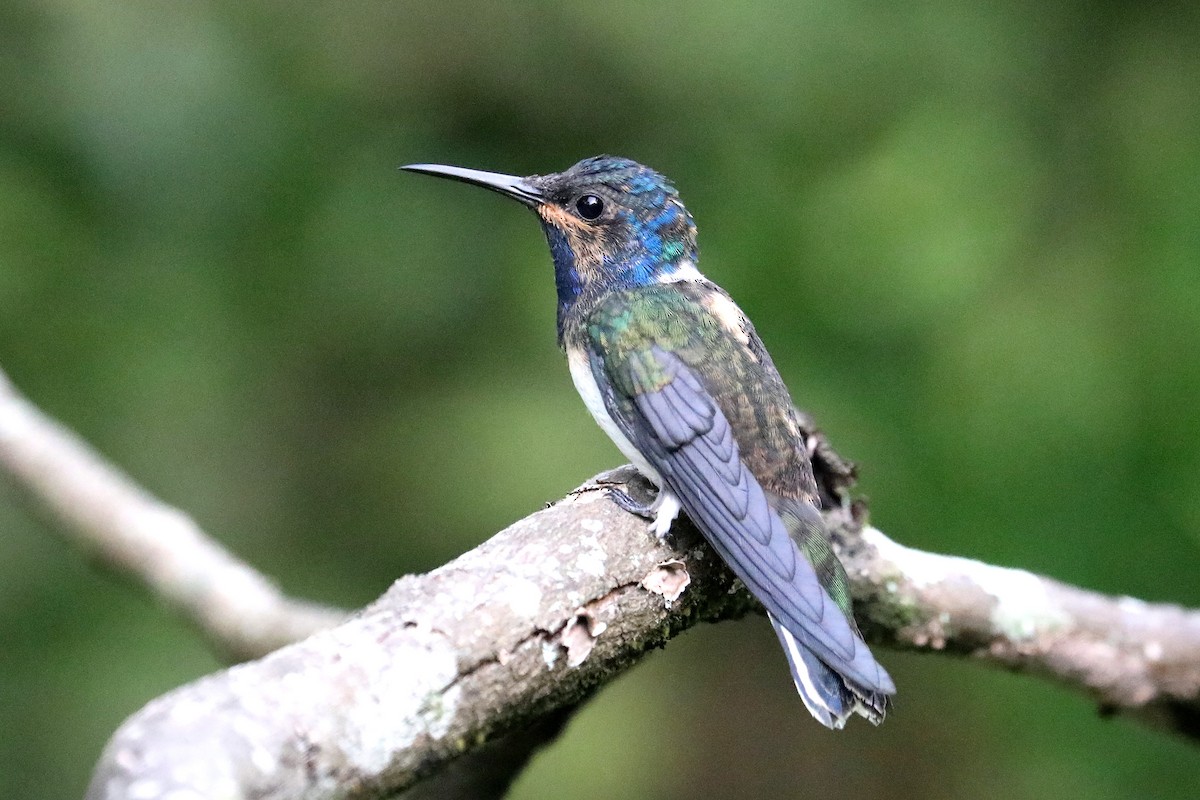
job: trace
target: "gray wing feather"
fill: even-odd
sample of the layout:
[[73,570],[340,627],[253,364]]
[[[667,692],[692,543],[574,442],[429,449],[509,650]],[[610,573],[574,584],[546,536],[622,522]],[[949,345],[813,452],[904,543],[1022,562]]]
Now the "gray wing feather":
[[[805,559],[759,483],[742,462],[729,423],[696,375],[676,355],[655,347],[629,360],[653,358],[658,375],[674,376],[656,391],[641,391],[621,403],[612,391],[612,380],[597,381],[611,388],[604,400],[611,416],[662,476],[665,483],[719,554],[779,622],[801,638],[826,663],[865,690],[891,692],[894,686],[823,587],[811,565]],[[631,364],[635,386],[643,375],[653,374],[648,363]],[[605,369],[599,353],[591,352],[593,371]]]

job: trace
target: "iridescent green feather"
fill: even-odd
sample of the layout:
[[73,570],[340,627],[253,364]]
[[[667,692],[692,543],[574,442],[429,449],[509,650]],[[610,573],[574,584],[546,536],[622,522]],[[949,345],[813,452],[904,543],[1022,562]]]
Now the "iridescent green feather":
[[852,612],[852,599],[848,577],[843,566],[833,550],[824,528],[812,521],[803,519],[787,508],[776,508],[781,518],[804,555],[814,568],[820,582],[846,616],[852,627],[857,631]]
[[612,292],[588,312],[585,330],[612,368],[606,372],[626,405],[639,393],[661,390],[672,378],[650,351],[655,347],[675,353],[700,379],[729,422],[743,461],[771,496],[773,506],[837,605],[852,619],[848,579],[814,510],[809,517],[806,504],[818,505],[816,488],[805,446],[798,433],[791,398],[748,320],[742,320],[746,341],[741,340],[704,304],[711,294],[723,291],[710,283],[692,282],[650,286]]

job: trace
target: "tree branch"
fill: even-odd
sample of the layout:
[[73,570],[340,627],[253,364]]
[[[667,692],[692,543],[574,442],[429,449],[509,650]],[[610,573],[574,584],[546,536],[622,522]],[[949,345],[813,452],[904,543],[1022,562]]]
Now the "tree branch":
[[228,552],[204,533],[187,514],[154,498],[102,458],[83,441],[44,414],[19,393],[0,370],[0,471],[59,524],[55,527],[73,543],[119,574],[131,576],[194,625],[217,652],[234,661],[258,657],[342,621],[346,613],[286,597],[267,578]]
[[[699,621],[738,617],[757,606],[689,525],[678,527],[673,548],[657,543],[641,522],[607,501],[604,486],[630,479],[629,471],[605,474],[553,506],[516,523],[473,550],[427,575],[402,577],[384,596],[346,623],[261,659],[203,679],[154,701],[124,724],[109,743],[95,774],[87,800],[129,797],[135,781],[144,789],[184,788],[174,776],[188,775],[186,787],[204,796],[242,797],[383,798],[403,790],[489,740],[535,723],[556,710],[573,706],[649,651]],[[860,528],[847,512],[829,514],[849,570],[866,633],[875,640],[911,649],[957,653],[1000,666],[1045,675],[1094,697],[1108,710],[1133,713],[1194,739],[1200,699],[1200,613],[1086,592],[1029,573],[904,548],[873,528]]]
[[[636,495],[647,488],[629,467],[599,476],[562,501],[507,528],[477,548],[429,574],[401,578],[375,603],[333,628],[338,613],[284,598],[267,580],[208,539],[188,517],[151,497],[18,395],[0,372],[0,469],[66,526],[69,537],[166,599],[199,627],[214,645],[236,657],[258,654],[317,630],[307,639],[182,687],[150,703],[118,728],[98,763],[87,797],[92,800],[170,795],[239,798],[379,798],[428,790],[432,774],[446,785],[447,766],[474,764],[453,778],[477,796],[496,796],[536,744],[553,737],[572,708],[651,649],[699,621],[735,618],[759,608],[689,525],[677,525],[672,547],[647,534],[644,522],[607,502],[605,487],[620,484]],[[969,656],[974,660],[1040,675],[1089,694],[1109,713],[1124,713],[1200,742],[1200,612],[1089,592],[1023,571],[905,548],[861,521],[844,497],[854,470],[808,429],[819,480],[831,510],[826,516],[854,587],[857,614],[868,637],[885,645]]]
[[1010,670],[1044,676],[1093,698],[1104,714],[1127,713],[1150,725],[1185,736],[1200,745],[1200,612],[1166,604],[1153,604],[1129,597],[1111,597],[1075,587],[1022,570],[1003,568],[959,557],[939,555],[903,547],[870,526],[858,532],[843,519],[834,529],[855,588],[857,612],[866,618],[867,628],[886,645],[916,650],[952,652]]

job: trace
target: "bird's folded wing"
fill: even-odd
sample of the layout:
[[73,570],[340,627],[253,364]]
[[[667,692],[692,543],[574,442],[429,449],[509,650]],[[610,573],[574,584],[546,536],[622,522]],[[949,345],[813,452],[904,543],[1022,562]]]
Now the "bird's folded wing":
[[865,690],[890,691],[892,684],[822,585],[769,502],[766,492],[742,461],[730,424],[697,375],[678,356],[655,345],[644,349],[602,355],[594,346],[588,354],[599,385],[606,388],[604,400],[610,416],[662,477],[666,487],[678,497],[683,508],[719,554],[777,620],[804,640],[822,661]]

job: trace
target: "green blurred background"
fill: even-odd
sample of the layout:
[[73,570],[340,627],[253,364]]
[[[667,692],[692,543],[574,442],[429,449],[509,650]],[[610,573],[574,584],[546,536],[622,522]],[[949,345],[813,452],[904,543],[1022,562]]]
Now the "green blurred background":
[[[1038,571],[1103,591],[1200,606],[1200,19],[1196,3],[917,2],[662,3],[292,2],[158,3],[6,0],[0,7],[0,364],[29,397],[295,594],[354,607],[375,598],[399,574],[433,568],[621,459],[582,409],[555,345],[550,261],[535,221],[515,205],[480,191],[395,172],[402,162],[437,161],[521,174],[554,171],[599,151],[638,158],[673,177],[700,226],[701,266],[751,314],[800,404],[814,413],[840,451],[858,461],[875,522],[902,543]],[[769,626],[755,619],[692,631],[603,692],[518,782],[513,798],[856,797],[900,798],[1195,797],[1200,780],[1197,749],[1122,720],[1100,720],[1092,703],[1057,687],[942,658],[883,652],[902,692],[886,725],[831,734],[812,722],[795,696]],[[0,488],[0,796],[29,800],[80,796],[104,741],[123,718],[163,691],[219,667],[193,634],[142,593],[95,571],[5,484]]]

